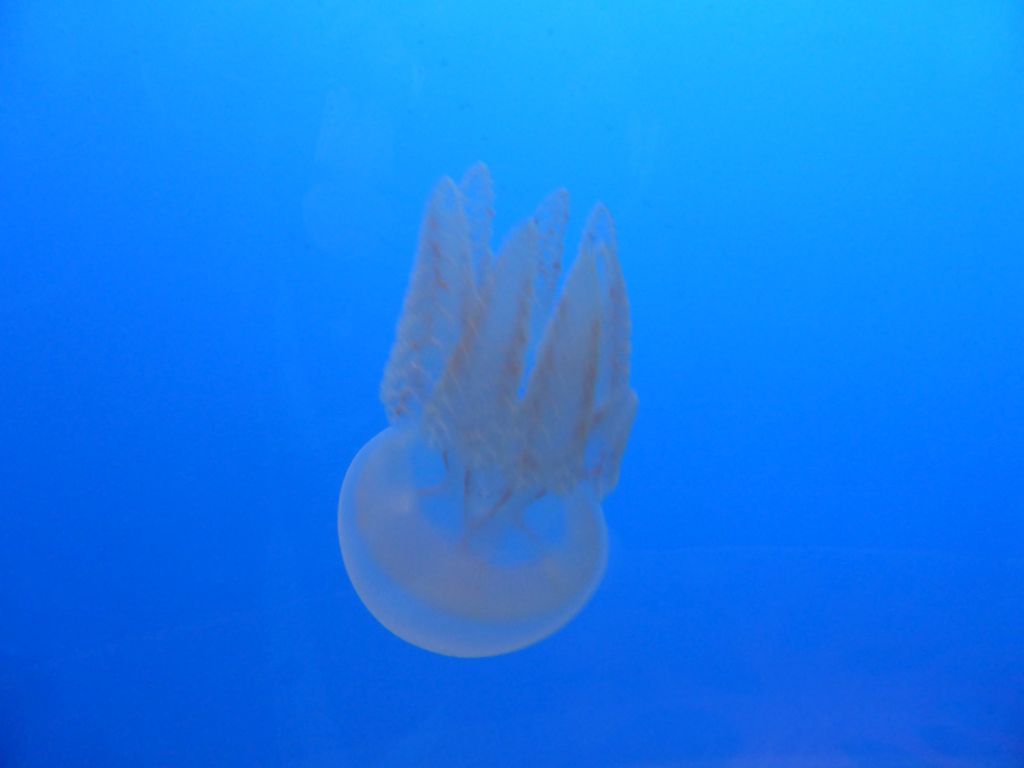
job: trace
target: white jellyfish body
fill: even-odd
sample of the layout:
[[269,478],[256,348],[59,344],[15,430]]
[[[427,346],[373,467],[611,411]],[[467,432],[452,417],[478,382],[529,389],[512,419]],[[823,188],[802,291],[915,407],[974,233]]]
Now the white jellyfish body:
[[556,303],[569,198],[563,189],[550,194],[531,219],[510,233],[495,259],[489,248],[494,201],[489,173],[482,163],[470,169],[459,186],[446,177],[436,186],[424,216],[416,260],[381,389],[390,425],[362,448],[347,471],[338,505],[339,540],[347,572],[362,602],[383,625],[410,643],[438,653],[466,657],[498,655],[525,647],[560,629],[587,603],[601,581],[607,557],[607,537],[600,501],[615,485],[638,402],[629,382],[629,307],[610,214],[599,204],[590,215],[577,256]]

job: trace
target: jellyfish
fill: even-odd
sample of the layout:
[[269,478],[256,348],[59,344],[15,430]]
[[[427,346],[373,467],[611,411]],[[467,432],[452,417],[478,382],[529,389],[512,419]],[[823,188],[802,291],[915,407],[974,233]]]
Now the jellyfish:
[[494,656],[524,648],[560,630],[590,600],[605,573],[608,543],[601,501],[614,487],[639,401],[630,384],[630,313],[611,214],[599,203],[588,217],[576,259],[560,286],[569,197],[561,188],[544,199],[531,218],[510,232],[495,256],[490,247],[494,193],[488,168],[477,163],[458,184],[446,176],[436,186],[426,206],[413,270],[380,391],[390,425],[364,445],[350,464],[342,484],[338,512],[339,541],[345,568],[356,593],[374,617],[399,638],[429,651],[455,657]]

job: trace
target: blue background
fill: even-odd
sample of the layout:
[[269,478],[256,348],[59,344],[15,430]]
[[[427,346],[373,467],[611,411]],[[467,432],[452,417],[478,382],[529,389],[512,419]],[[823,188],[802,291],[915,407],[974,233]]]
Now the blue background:
[[[0,765],[241,765],[354,766],[1019,766],[1024,764],[1024,10],[1016,0],[584,2],[106,2],[5,0],[0,18]],[[634,320],[634,381],[641,405],[619,488],[605,502],[612,547],[608,576],[590,606],[562,632],[525,652],[469,662],[428,655],[385,632],[363,608],[347,581],[337,547],[335,500],[348,461],[385,422],[376,392],[412,260],[423,202],[436,179],[484,159],[496,177],[498,234],[525,216],[548,190],[563,184],[574,194],[571,253],[587,208],[600,198],[616,216]]]

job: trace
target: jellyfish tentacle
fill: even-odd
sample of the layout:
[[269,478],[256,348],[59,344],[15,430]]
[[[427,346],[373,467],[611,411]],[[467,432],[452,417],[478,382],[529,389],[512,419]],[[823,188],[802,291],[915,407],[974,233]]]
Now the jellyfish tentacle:
[[437,185],[427,205],[415,261],[393,345],[381,384],[381,398],[391,424],[411,419],[420,413],[444,367],[461,331],[461,320],[473,286],[470,252],[469,227],[459,191],[450,178],[445,177]]
[[539,243],[538,231],[531,221],[515,230],[505,241],[488,279],[475,298],[461,335],[425,410],[424,428],[432,435],[444,436],[467,464],[476,467],[501,465],[511,447],[515,426],[518,383],[522,377]]
[[526,436],[518,470],[522,484],[542,487],[564,492],[571,488],[582,473],[583,456],[594,400],[601,328],[599,309],[599,280],[595,253],[585,241],[566,279],[561,297],[545,330],[520,410]]
[[[525,356],[528,371],[533,368],[538,347],[545,327],[550,317],[562,271],[565,233],[569,217],[570,195],[565,189],[560,188],[547,196],[534,213],[533,220],[539,234],[539,244],[533,305],[530,319],[529,338]],[[522,381],[520,390],[525,390],[526,381]]]
[[607,495],[618,483],[620,466],[636,415],[638,399],[634,391],[628,390],[612,401],[604,405],[596,414],[591,427],[587,450],[587,473],[600,497]]
[[480,162],[469,168],[461,180],[459,186],[468,223],[471,259],[477,285],[482,285],[489,275],[492,264],[492,255],[490,247],[494,210],[494,199],[493,184],[490,173],[486,165]]
[[594,208],[588,220],[583,237],[595,254],[601,276],[601,318],[602,332],[597,402],[601,404],[617,398],[629,389],[631,346],[630,342],[631,330],[630,308],[624,279],[617,254],[617,239],[614,222],[608,210],[599,203]]

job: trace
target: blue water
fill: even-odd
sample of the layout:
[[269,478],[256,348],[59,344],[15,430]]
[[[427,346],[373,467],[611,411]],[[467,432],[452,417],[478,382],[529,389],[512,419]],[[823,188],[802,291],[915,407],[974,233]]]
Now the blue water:
[[[1015,0],[703,2],[106,2],[6,0],[0,14],[0,766],[895,766],[1024,766],[1024,7]],[[350,459],[386,422],[377,394],[430,186],[482,159],[496,178],[498,233],[525,217],[545,192],[563,184],[573,193],[572,249],[587,209],[599,199],[615,214],[633,310],[633,382],[641,403],[618,489],[604,501],[612,545],[607,576],[590,605],[559,634],[516,654],[471,662],[428,654],[387,633],[363,607],[345,576],[335,532],[338,489]]]

